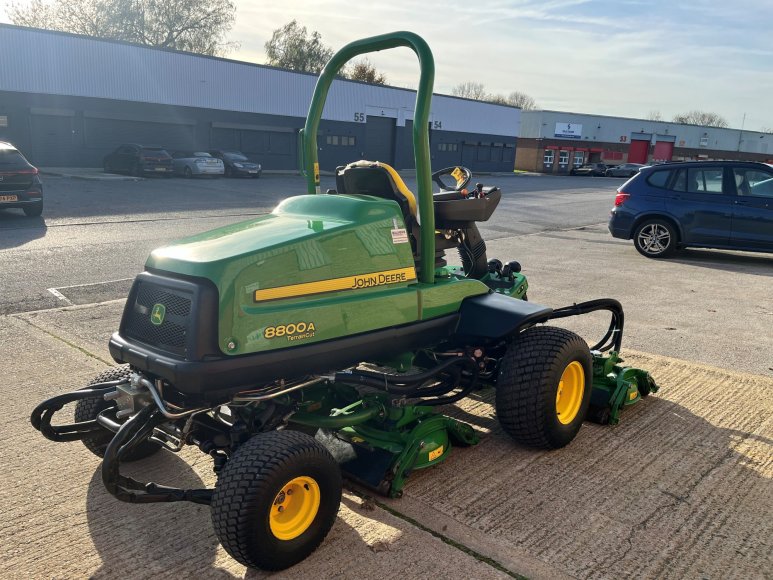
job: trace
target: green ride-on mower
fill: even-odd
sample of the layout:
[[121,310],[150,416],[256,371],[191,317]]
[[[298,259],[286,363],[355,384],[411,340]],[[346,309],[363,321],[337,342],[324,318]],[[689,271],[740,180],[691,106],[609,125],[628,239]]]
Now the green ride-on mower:
[[[490,261],[475,223],[490,218],[502,194],[496,187],[467,189],[471,174],[459,166],[431,175],[428,127],[434,72],[433,55],[424,41],[413,33],[399,32],[352,42],[334,55],[319,77],[301,139],[308,194],[285,199],[271,214],[208,232],[153,251],[131,288],[118,331],[110,339],[109,350],[120,366],[104,372],[83,389],[46,400],[33,411],[31,421],[44,436],[55,441],[81,440],[90,451],[103,458],[101,473],[105,488],[119,500],[138,503],[186,501],[210,505],[214,530],[226,551],[245,566],[272,570],[286,568],[304,559],[322,542],[336,518],[342,491],[342,474],[385,495],[399,498],[410,472],[444,462],[453,446],[473,446],[479,438],[471,426],[441,414],[438,408],[459,401],[477,389],[494,388],[496,412],[503,430],[521,444],[554,450],[570,443],[586,419],[616,424],[620,410],[658,388],[647,372],[619,365],[624,315],[619,302],[607,298],[556,309],[526,301],[527,282],[517,262]],[[384,163],[361,161],[336,169],[336,190],[321,193],[317,149],[317,132],[329,86],[342,66],[354,56],[395,47],[411,47],[422,65],[412,130],[419,195],[414,197],[395,170]],[[120,463],[144,458],[163,448],[176,452],[188,444],[211,456],[218,479],[214,489],[181,489],[137,481],[120,473]],[[604,337],[592,347],[574,333],[544,323],[597,310],[609,310],[612,320]],[[75,423],[52,425],[53,414],[74,401]],[[444,250],[458,249],[463,267],[447,266]],[[441,190],[432,194],[433,178]]]

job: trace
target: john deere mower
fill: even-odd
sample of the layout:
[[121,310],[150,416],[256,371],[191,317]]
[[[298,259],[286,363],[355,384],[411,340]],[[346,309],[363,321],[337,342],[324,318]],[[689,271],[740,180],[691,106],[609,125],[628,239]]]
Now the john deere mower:
[[[52,441],[78,440],[102,459],[101,474],[106,489],[120,501],[140,503],[186,501],[210,505],[214,528],[225,550],[245,566],[272,570],[288,567],[307,557],[322,542],[337,516],[344,475],[387,496],[400,497],[409,473],[444,462],[453,447],[475,445],[479,437],[471,426],[441,414],[442,407],[459,401],[477,389],[494,388],[496,412],[503,430],[519,443],[552,450],[569,444],[587,418],[616,424],[620,410],[658,388],[647,372],[619,365],[624,313],[616,299],[600,299],[555,309],[525,300],[528,284],[517,261],[488,260],[476,223],[490,218],[502,195],[496,187],[470,186],[471,172],[462,166],[431,173],[428,126],[435,65],[428,45],[414,33],[399,32],[352,42],[335,54],[320,75],[300,139],[308,194],[288,198],[266,216],[211,231],[153,251],[131,288],[118,331],[111,336],[108,349],[119,366],[104,372],[83,389],[49,399],[32,411],[31,424]],[[321,193],[316,134],[328,90],[337,72],[354,56],[395,47],[409,47],[422,65],[412,129],[418,192],[415,196],[392,167],[380,162],[358,161],[336,169],[336,189]],[[165,449],[175,452],[193,445],[212,458],[217,480],[214,489],[182,489],[137,481],[120,473],[120,465]],[[609,311],[612,320],[602,339],[591,347],[576,334],[546,323],[599,310]],[[52,416],[69,403],[75,403],[75,423],[53,425]],[[447,265],[445,250],[458,250],[462,267]]]

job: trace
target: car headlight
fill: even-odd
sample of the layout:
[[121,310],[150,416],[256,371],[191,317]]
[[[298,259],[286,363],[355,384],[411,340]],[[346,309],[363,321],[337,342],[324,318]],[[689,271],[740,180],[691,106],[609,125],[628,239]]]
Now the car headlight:
[[243,168],[243,164],[239,163],[234,163],[234,166],[238,168]]

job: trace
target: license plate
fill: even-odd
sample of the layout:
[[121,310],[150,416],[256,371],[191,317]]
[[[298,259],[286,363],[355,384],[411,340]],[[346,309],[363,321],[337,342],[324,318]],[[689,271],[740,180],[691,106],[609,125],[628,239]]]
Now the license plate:
[[167,169],[163,167],[159,167],[155,168],[155,171],[166,171]]
[[0,202],[14,202],[18,200],[18,197],[15,195],[0,195]]
[[249,173],[257,173],[257,170],[249,170]]

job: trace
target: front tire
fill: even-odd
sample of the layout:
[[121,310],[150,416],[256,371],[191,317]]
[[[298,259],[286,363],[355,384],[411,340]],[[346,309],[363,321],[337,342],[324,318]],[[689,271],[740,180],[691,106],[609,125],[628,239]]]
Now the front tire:
[[184,169],[184,177],[188,179],[191,179],[192,177],[192,171],[190,167],[186,166]]
[[284,430],[256,435],[239,447],[220,472],[211,503],[211,512],[214,529],[224,549],[235,559],[246,566],[266,570],[281,570],[300,562],[313,552],[326,537],[336,518],[341,498],[342,482],[340,468],[328,451],[313,438],[300,432]]
[[[94,420],[105,409],[115,406],[115,402],[107,401],[99,397],[78,400],[75,407],[75,422]],[[98,457],[103,458],[106,450],[115,434],[104,428],[102,431],[81,440],[85,447]],[[131,372],[128,365],[106,369],[89,382],[88,386],[104,382],[129,379]],[[127,454],[120,459],[124,462],[136,461],[151,456],[160,450],[160,444],[146,441],[139,444]]]
[[650,258],[665,258],[669,257],[675,253],[677,245],[677,234],[672,224],[665,220],[661,219],[649,219],[641,223],[636,229],[633,236],[633,240],[635,247],[640,254]]
[[521,333],[508,348],[502,362],[496,389],[496,412],[502,428],[518,442],[527,446],[552,449],[563,447],[573,440],[586,417],[592,388],[592,360],[588,345],[582,338],[570,331],[555,327],[541,326],[531,328]]

